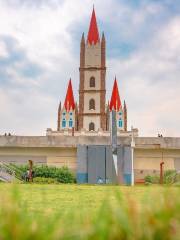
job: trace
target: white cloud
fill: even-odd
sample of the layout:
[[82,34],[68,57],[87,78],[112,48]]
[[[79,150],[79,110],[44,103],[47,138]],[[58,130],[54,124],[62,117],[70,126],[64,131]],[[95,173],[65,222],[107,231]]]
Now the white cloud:
[[147,135],[156,135],[159,131],[168,136],[179,136],[180,134],[179,126],[180,118],[180,112],[178,111],[180,104],[180,83],[179,79],[180,73],[180,60],[179,56],[180,50],[180,18],[175,18],[170,21],[168,25],[164,26],[160,31],[147,42],[145,46],[132,54],[129,58],[124,60],[112,59],[109,64],[114,66],[113,71],[115,71],[120,79],[120,84],[124,91],[123,97],[127,98],[128,102],[129,124],[138,127],[140,130],[140,134]]
[[4,42],[2,41],[0,41],[0,58],[3,58],[1,57],[5,58],[9,56],[8,51]]

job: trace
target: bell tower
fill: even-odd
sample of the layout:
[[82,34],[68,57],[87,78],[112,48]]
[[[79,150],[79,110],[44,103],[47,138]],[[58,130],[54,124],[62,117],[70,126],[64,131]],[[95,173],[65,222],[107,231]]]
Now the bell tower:
[[98,28],[96,20],[96,16],[94,8],[93,9],[89,29],[86,41],[83,33],[80,48],[80,67],[79,69],[80,73],[79,96],[79,104],[78,125],[78,129],[85,129],[88,131],[96,131],[101,128],[102,130],[106,130],[106,114],[105,110],[106,94],[106,86],[105,82],[106,72],[106,45],[104,33],[102,34],[102,38],[100,39]]

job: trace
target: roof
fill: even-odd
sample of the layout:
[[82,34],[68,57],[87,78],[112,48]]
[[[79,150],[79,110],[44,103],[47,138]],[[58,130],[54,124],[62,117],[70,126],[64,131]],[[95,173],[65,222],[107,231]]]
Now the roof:
[[114,84],[112,92],[112,94],[110,102],[110,106],[109,106],[111,111],[114,110],[119,111],[122,107],[122,106],[119,93],[117,82],[116,78],[115,76]]
[[75,108],[75,104],[73,92],[71,80],[70,78],[68,85],[66,96],[64,104],[64,109],[65,107],[66,111],[74,110]]
[[93,6],[93,9],[90,23],[89,30],[87,38],[87,43],[91,44],[90,45],[98,43],[100,41],[98,29],[96,18],[96,16],[95,11]]

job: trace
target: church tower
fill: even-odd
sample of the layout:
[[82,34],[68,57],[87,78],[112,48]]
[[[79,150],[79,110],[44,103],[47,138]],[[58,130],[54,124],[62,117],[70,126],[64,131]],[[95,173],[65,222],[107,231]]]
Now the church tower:
[[117,127],[118,130],[127,131],[127,109],[125,101],[124,102],[124,106],[122,106],[122,105],[119,93],[117,81],[115,76],[115,78],[112,93],[109,107],[110,111],[114,110],[116,111],[116,115]]
[[99,129],[106,130],[107,127],[106,120],[107,119],[105,110],[106,88],[105,80],[106,74],[106,46],[104,32],[102,35],[101,40],[100,38],[96,18],[94,7],[93,9],[89,29],[86,41],[83,33],[80,48],[80,67],[79,69],[80,73],[79,96],[79,102],[78,125],[78,130],[84,129],[88,131],[96,131]]
[[69,81],[66,95],[63,108],[61,108],[61,102],[60,102],[58,110],[58,114],[57,131],[59,131],[65,129],[71,129],[76,128],[76,107],[74,99],[73,91],[72,87],[71,78]]

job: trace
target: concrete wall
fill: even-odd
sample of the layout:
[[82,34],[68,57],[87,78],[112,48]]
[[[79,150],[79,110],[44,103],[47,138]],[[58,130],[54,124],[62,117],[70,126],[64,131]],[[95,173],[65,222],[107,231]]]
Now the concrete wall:
[[[26,163],[30,159],[35,162],[33,163],[53,165],[60,167],[66,165],[75,172],[78,168],[82,174],[81,178],[87,179],[87,170],[85,145],[110,145],[110,138],[105,136],[78,136],[74,137],[68,136],[51,136],[31,137],[9,136],[0,136],[0,161],[11,162],[22,164]],[[159,174],[159,165],[161,161],[165,162],[164,169],[173,169],[180,170],[180,138],[139,138],[139,137],[135,139],[134,162],[135,176],[136,180],[140,179],[149,174]],[[121,181],[130,181],[130,162],[126,160],[129,159],[131,138],[129,137],[118,137],[118,145],[124,146],[118,149],[119,158],[125,159],[123,162],[119,161],[119,177],[122,177]],[[83,146],[81,151],[85,151],[80,162],[79,163],[77,155],[81,153],[77,149],[79,145]]]
[[157,175],[160,171],[160,163],[162,162],[166,163],[164,165],[164,170],[173,169],[180,170],[180,149],[135,149],[134,160],[135,178],[137,179],[141,179],[145,177],[146,175],[151,174]]
[[0,148],[0,161],[8,163],[24,164],[28,164],[28,160],[33,160],[34,164],[46,164],[51,166],[55,166],[59,167],[66,166],[72,170],[74,172],[76,172],[76,165],[77,167],[76,160],[77,156],[76,149],[77,148],[24,148],[9,147],[5,148]]
[[[63,136],[65,135],[57,136],[53,136],[55,135],[49,136],[0,136],[0,148],[9,147],[20,147],[24,148],[27,147],[27,148],[31,147],[40,148],[38,147],[46,148],[48,147],[53,148],[58,147],[56,148],[71,147],[77,147],[79,144],[84,145],[110,145],[110,135],[108,136],[99,135],[91,136],[83,135],[81,132],[81,135],[75,136],[73,137],[69,135],[70,136]],[[126,145],[130,145],[131,139],[130,137],[118,137],[118,144]]]

